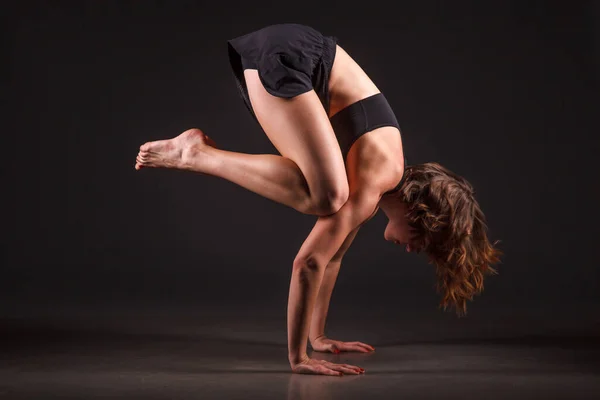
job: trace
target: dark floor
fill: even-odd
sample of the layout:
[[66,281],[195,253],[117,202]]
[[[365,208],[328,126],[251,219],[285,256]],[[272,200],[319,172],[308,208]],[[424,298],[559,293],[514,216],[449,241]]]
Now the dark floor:
[[436,323],[422,319],[394,324],[363,320],[358,324],[339,318],[329,331],[343,340],[361,340],[377,347],[372,354],[344,353],[337,355],[312,352],[313,357],[358,365],[366,369],[365,375],[336,377],[291,374],[288,366],[284,314],[276,318],[244,315],[215,316],[201,315],[174,316],[174,315],[51,318],[5,318],[1,320],[0,397],[10,399],[96,398],[193,399],[414,399],[480,399],[533,398],[600,399],[600,339],[597,326],[552,332],[552,326],[524,323],[523,318],[507,320],[504,328],[476,318],[456,320],[446,317]]

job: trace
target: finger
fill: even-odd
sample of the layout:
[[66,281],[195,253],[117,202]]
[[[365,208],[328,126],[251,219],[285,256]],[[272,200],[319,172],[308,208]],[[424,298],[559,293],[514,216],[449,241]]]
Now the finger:
[[351,342],[348,344],[358,345],[363,346],[372,351],[376,350],[375,349],[374,347],[368,344],[362,342],[358,342],[359,341],[355,342]]
[[353,368],[346,367],[340,364],[330,364],[332,365],[327,365],[328,368],[345,373],[357,375],[361,373],[360,370]]
[[364,371],[364,369],[358,367],[352,366],[343,366],[342,368],[346,369],[343,371],[346,372],[346,370],[353,371],[350,373],[358,375],[363,373]]
[[326,361],[325,366],[329,368],[334,368],[339,367],[348,368],[360,371],[360,370],[364,370],[362,368],[357,366],[348,364],[340,363],[327,362]]
[[362,368],[358,366],[347,364],[339,364],[342,365],[345,367],[359,370],[360,371],[365,371],[364,368]]
[[374,347],[370,345],[359,341],[354,341],[352,342],[347,342],[345,343],[352,344],[357,344],[365,346],[372,348]]
[[317,365],[314,370],[320,374],[335,376],[342,376],[344,372],[340,371],[337,371],[333,369],[327,367],[323,365]]
[[343,346],[341,346],[344,351],[353,351],[362,352],[366,353],[371,351],[371,350],[365,347],[361,346],[357,344],[355,345],[346,344]]
[[359,365],[345,364],[338,364],[336,365],[340,365],[345,368],[350,368],[359,371],[364,371],[365,369],[358,366]]
[[341,367],[340,366],[339,370],[347,374],[354,375],[359,375],[363,372],[360,370],[351,368]]
[[356,345],[364,349],[368,352],[370,352],[374,351],[374,349],[373,347],[366,344],[360,343]]

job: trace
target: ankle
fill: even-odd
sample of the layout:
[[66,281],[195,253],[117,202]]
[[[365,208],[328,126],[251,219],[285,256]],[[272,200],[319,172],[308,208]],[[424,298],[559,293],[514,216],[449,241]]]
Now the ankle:
[[182,169],[185,169],[205,173],[209,173],[211,168],[215,165],[213,150],[210,146],[194,144],[183,150],[181,156]]

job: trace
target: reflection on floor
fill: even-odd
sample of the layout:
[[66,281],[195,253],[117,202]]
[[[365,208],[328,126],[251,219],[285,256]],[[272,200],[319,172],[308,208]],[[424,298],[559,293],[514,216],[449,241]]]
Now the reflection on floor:
[[349,321],[340,340],[360,340],[375,346],[376,352],[368,354],[354,353],[328,354],[309,351],[311,357],[357,365],[366,369],[365,375],[336,377],[291,374],[287,361],[285,320],[199,319],[156,318],[151,321],[113,319],[93,322],[6,318],[1,320],[0,397],[10,399],[92,398],[116,397],[120,398],[237,399],[395,399],[410,398],[455,399],[555,398],[573,399],[600,398],[600,338],[596,335],[485,334],[480,331],[471,336],[459,335],[424,335],[406,325],[377,331],[367,329],[368,324],[354,325]]

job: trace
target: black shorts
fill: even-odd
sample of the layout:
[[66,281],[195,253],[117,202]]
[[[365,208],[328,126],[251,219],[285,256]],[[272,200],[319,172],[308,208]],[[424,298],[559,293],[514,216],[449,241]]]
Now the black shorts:
[[268,92],[277,97],[290,98],[314,89],[327,113],[329,113],[329,94],[328,90],[329,78],[335,55],[337,38],[330,36],[325,36],[313,28],[305,25],[288,23],[268,26],[253,32],[228,40],[229,59],[235,76],[240,93],[247,107],[256,120],[256,117],[250,103],[243,72],[244,69],[256,69],[263,85]]
[[[262,84],[269,93],[277,97],[290,98],[314,89],[328,116],[330,99],[328,88],[330,75],[336,52],[337,37],[325,36],[316,30],[306,25],[288,23],[268,26],[253,32],[228,40],[229,59],[235,76],[240,94],[252,116],[258,122],[250,102],[243,72],[246,69],[256,69]],[[394,114],[383,94],[379,93],[352,104],[336,113],[330,120],[340,146],[344,161],[352,145],[359,137],[370,131],[383,126],[394,126],[399,129],[398,123]]]

